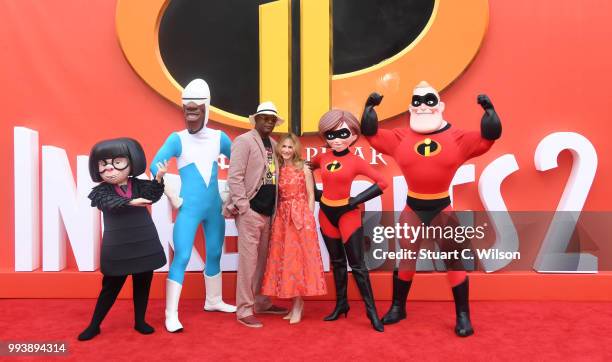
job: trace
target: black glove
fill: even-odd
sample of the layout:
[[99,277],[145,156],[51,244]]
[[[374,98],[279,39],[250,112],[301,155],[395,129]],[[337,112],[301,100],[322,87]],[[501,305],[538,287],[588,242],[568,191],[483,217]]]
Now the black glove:
[[368,201],[378,196],[383,194],[382,189],[376,184],[374,184],[368,188],[354,197],[349,198],[349,207],[355,207],[360,204]]
[[323,194],[323,191],[318,189],[315,185],[314,189],[314,193],[315,199],[316,202],[320,202],[321,198]]
[[311,161],[304,161],[304,165],[306,166],[312,171],[316,170],[319,167],[315,167],[312,163]]
[[380,104],[382,100],[383,96],[373,91],[369,96],[366,102],[364,111],[361,118],[361,133],[366,136],[371,136],[376,134],[378,129],[378,119],[377,114],[374,107]]
[[501,137],[502,128],[501,121],[496,112],[491,101],[487,95],[482,94],[477,96],[477,101],[485,111],[481,121],[481,136],[486,139],[491,140],[495,140]]

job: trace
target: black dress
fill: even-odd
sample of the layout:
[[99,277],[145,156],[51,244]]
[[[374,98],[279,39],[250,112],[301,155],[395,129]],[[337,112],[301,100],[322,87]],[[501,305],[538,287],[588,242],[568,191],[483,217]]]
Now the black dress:
[[93,188],[88,197],[92,200],[90,205],[103,211],[104,221],[104,228],[101,252],[101,271],[104,275],[115,276],[134,274],[154,270],[166,264],[166,258],[156,229],[150,214],[146,207],[131,206],[127,204],[133,199],[143,198],[156,202],[163,196],[164,186],[156,181],[141,180],[136,178],[130,178],[132,185],[132,194],[130,199],[119,195],[115,190],[115,186],[104,182]]

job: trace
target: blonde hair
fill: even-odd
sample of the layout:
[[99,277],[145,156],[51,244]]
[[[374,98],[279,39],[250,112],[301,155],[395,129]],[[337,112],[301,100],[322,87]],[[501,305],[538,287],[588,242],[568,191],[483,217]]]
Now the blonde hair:
[[300,169],[304,167],[304,161],[301,156],[301,151],[302,147],[298,137],[292,133],[288,133],[282,136],[281,136],[277,143],[276,150],[277,158],[279,162],[280,166],[283,166],[285,162],[281,154],[282,146],[284,142],[288,139],[293,143],[293,147],[294,153],[292,159],[291,157],[291,162],[295,168]]

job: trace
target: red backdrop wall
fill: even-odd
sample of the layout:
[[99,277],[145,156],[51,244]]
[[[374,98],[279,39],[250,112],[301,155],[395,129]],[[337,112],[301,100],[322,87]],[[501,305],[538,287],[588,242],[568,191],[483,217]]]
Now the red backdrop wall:
[[[578,2],[570,0],[510,1],[490,1],[490,25],[482,47],[474,62],[441,96],[447,104],[446,118],[461,128],[477,128],[482,111],[475,103],[476,94],[484,92],[490,95],[504,123],[504,134],[489,153],[475,160],[476,178],[488,163],[506,153],[514,154],[521,168],[502,184],[502,193],[509,210],[555,210],[571,168],[572,158],[568,152],[560,154],[560,168],[545,172],[535,171],[533,157],[538,141],[554,131],[570,131],[582,134],[595,146],[599,159],[599,167],[584,210],[608,210],[611,193],[608,188],[611,177],[609,135],[612,109],[607,91],[612,80],[612,50],[609,44],[612,34],[609,16],[612,11],[612,2],[601,0]],[[101,139],[128,135],[140,140],[150,159],[169,133],[183,126],[180,110],[150,89],[132,70],[121,52],[115,32],[115,2],[107,0],[76,1],[64,0],[2,0],[0,4],[0,152],[3,157],[3,191],[0,195],[0,264],[3,296],[13,295],[7,290],[28,279],[27,273],[14,277],[13,182],[13,126],[23,126],[39,131],[40,145],[52,145],[64,148],[68,153],[73,171],[76,171],[76,155],[87,154],[92,144]],[[476,182],[456,188],[456,209],[481,209]],[[581,285],[611,280],[605,273],[583,282],[575,276],[566,276]],[[210,126],[224,129],[232,139],[243,131],[210,122]],[[384,127],[398,126],[405,122],[402,116],[383,122]],[[304,137],[305,145],[320,145],[321,141],[315,137]],[[393,162],[384,172],[390,177],[399,173]],[[385,206],[391,202],[391,196],[385,195]],[[440,56],[453,56],[441,49]]]

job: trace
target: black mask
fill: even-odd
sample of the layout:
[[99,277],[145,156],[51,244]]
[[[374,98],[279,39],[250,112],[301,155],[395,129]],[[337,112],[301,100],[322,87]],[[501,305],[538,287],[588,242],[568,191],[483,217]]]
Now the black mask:
[[335,138],[347,139],[352,135],[351,131],[347,128],[343,128],[335,131],[328,131],[324,134],[326,139],[331,141],[332,140],[337,139]]
[[422,96],[417,95],[413,95],[412,99],[412,103],[411,103],[413,107],[417,107],[421,105],[421,104],[425,104],[427,106],[432,107],[436,106],[439,102],[438,98],[435,94],[431,93],[427,93],[426,95]]

